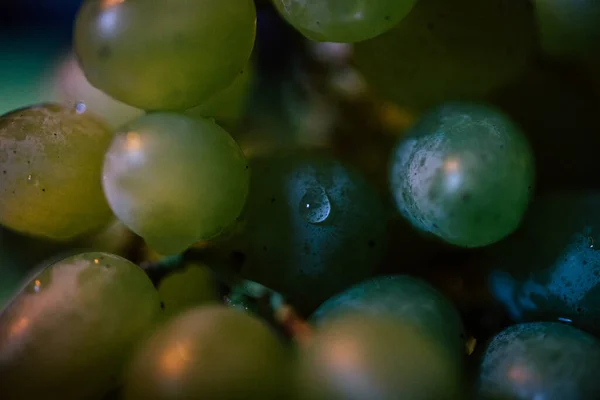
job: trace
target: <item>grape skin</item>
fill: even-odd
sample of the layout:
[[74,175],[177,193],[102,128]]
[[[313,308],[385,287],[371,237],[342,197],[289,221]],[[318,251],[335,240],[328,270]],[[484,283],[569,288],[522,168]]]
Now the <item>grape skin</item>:
[[590,335],[569,326],[558,323],[527,323],[510,327],[494,337],[487,347],[481,363],[477,394],[480,400],[513,399],[526,399],[563,400],[568,399],[595,400],[600,392],[600,382],[597,378],[597,372],[600,368],[600,341]]
[[162,327],[140,347],[130,369],[125,391],[125,400],[161,400],[202,398],[219,400],[288,399],[290,361],[288,353],[273,332],[259,320],[244,312],[219,305],[200,307],[189,310],[172,320]]
[[242,210],[247,196],[250,175],[248,166],[240,149],[228,133],[212,121],[171,113],[153,113],[144,116],[125,127],[115,138],[106,156],[103,174],[104,191],[115,215],[133,231],[144,238],[153,249],[164,255],[176,254],[184,250],[195,242],[216,237],[234,222]]
[[154,0],[138,1],[119,1],[87,0],[80,8],[75,25],[74,46],[78,59],[89,82],[112,97],[129,105],[146,110],[183,110],[197,105],[228,86],[248,62],[253,47],[256,27],[256,15],[253,0],[170,0],[166,13],[163,1]]
[[123,258],[105,253],[83,253],[57,262],[36,276],[29,284],[0,315],[0,383],[3,400],[18,400],[40,397],[46,399],[98,399],[116,384],[120,371],[134,345],[151,326],[160,311],[158,294],[150,281],[141,269]]
[[315,41],[330,42],[344,42],[348,43],[357,42],[375,37],[390,29],[397,24],[409,13],[417,0],[273,0],[274,5],[286,20],[308,38]]
[[520,128],[498,110],[488,106],[471,103],[448,103],[434,109],[422,116],[396,148],[392,159],[390,186],[399,211],[418,229],[432,234],[454,245],[466,247],[480,247],[496,242],[514,231],[518,226],[529,202],[534,176],[534,163],[530,148]]
[[111,129],[102,121],[87,113],[78,113],[75,108],[54,104],[44,104],[13,111],[0,118],[0,223],[16,231],[57,240],[69,240],[81,235],[101,228],[110,221],[111,213],[102,192],[101,181],[102,161],[113,135]]

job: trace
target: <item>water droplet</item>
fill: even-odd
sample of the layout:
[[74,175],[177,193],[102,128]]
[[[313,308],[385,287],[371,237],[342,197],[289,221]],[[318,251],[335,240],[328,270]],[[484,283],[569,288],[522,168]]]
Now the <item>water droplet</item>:
[[589,248],[594,248],[594,238],[590,236],[588,236],[588,242]]
[[34,175],[33,174],[29,174],[27,177],[27,183],[35,186],[38,187],[40,183],[38,178]]
[[82,102],[77,102],[75,105],[75,110],[77,114],[82,114],[86,112],[87,106]]
[[320,186],[316,186],[307,190],[300,202],[299,210],[300,214],[307,222],[315,224],[323,222],[329,217],[331,210],[331,204],[328,196],[324,189]]

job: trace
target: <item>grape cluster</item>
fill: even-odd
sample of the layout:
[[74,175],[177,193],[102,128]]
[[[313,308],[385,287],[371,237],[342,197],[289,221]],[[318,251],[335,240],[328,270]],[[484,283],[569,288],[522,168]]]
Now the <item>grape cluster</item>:
[[84,0],[74,22],[72,51],[56,66],[49,89],[53,102],[29,104],[0,116],[0,398],[7,400],[174,400],[178,399],[417,400],[600,400],[600,224],[597,162],[600,140],[596,115],[600,110],[600,2],[584,0]]

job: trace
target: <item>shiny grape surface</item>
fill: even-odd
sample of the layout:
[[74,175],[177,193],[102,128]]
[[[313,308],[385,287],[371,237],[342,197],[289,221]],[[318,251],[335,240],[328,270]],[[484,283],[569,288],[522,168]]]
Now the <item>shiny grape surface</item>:
[[309,346],[300,355],[297,378],[297,388],[299,399],[316,400],[366,400],[373,399],[456,400],[461,399],[461,387],[460,366],[439,343],[432,341],[418,330],[397,320],[381,316],[351,314],[329,321],[319,329]]
[[356,42],[372,38],[390,29],[401,21],[411,10],[417,0],[273,0],[274,4],[283,17],[292,25],[308,38],[315,41],[336,42]]
[[356,64],[374,90],[401,107],[422,110],[435,106],[445,101],[482,99],[494,90],[512,81],[531,63],[536,49],[536,34],[534,18],[531,8],[527,3],[519,0],[489,0],[484,2],[477,0],[419,0],[409,15],[392,30],[374,39],[357,44],[355,48]]
[[596,338],[572,327],[558,323],[529,323],[512,326],[497,335],[487,347],[481,363],[477,394],[477,400],[514,400],[529,399],[562,400],[566,399],[595,400],[600,392],[600,382],[597,378],[597,372],[600,367],[600,341]]
[[317,152],[303,151],[284,152],[251,160],[252,176],[250,192],[244,215],[245,231],[237,240],[241,251],[246,255],[242,271],[247,278],[265,285],[289,297],[291,302],[304,312],[311,312],[324,300],[351,285],[369,277],[385,251],[386,243],[386,215],[379,196],[361,174],[342,164],[335,159]]
[[125,127],[115,138],[106,156],[103,174],[103,186],[108,201],[116,216],[133,231],[143,237],[154,250],[165,255],[179,253],[197,241],[210,239],[218,235],[236,220],[244,205],[247,195],[250,175],[248,166],[242,152],[230,135],[215,123],[206,119],[192,118],[173,113],[153,113],[144,116]]
[[600,192],[577,192],[557,192],[542,197],[535,202],[521,229],[506,241],[490,249],[490,263],[493,269],[489,279],[490,290],[516,321],[556,320],[560,318],[571,322],[576,326],[598,334],[600,330],[600,251],[600,217],[597,211],[600,206]]
[[428,283],[419,279],[403,275],[377,277],[354,286],[328,300],[320,306],[311,318],[317,327],[338,316],[346,314],[359,312],[365,314],[386,317],[395,317],[404,324],[413,326],[445,349],[456,355],[458,359],[464,358],[466,337],[459,313],[451,302]]
[[189,310],[164,325],[140,347],[132,364],[125,392],[125,400],[161,400],[203,398],[209,399],[248,400],[288,398],[290,361],[287,351],[267,326],[247,313],[222,306],[207,306]]
[[464,247],[480,247],[496,242],[511,233],[517,228],[528,205],[532,192],[534,173],[533,157],[529,146],[519,127],[500,111],[492,107],[473,103],[447,103],[432,110],[421,117],[395,149],[392,160],[390,186],[399,211],[418,229],[432,234],[451,244]]
[[0,385],[3,399],[14,400],[39,398],[52,399],[98,399],[119,382],[120,371],[137,342],[151,326],[160,310],[158,294],[150,281],[141,269],[123,258],[105,253],[83,253],[58,261],[34,278],[0,315]]
[[163,1],[109,0],[87,0],[82,5],[75,24],[74,48],[85,75],[91,84],[118,100],[135,107],[147,110],[183,110],[197,105],[228,86],[245,66],[253,48],[256,26],[256,15],[253,0],[199,0],[191,2],[186,0],[169,0],[167,13]]
[[111,213],[102,192],[101,180],[102,162],[113,135],[112,131],[104,122],[85,112],[81,112],[74,107],[67,107],[56,104],[43,104],[14,111],[0,117],[0,223],[11,229],[28,234],[59,240],[66,240],[101,228],[110,221]]

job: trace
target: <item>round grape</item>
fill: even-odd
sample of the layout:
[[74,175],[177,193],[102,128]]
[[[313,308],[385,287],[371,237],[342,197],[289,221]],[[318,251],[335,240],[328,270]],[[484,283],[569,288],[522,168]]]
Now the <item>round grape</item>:
[[289,383],[289,355],[274,333],[259,320],[242,311],[220,306],[209,306],[192,309],[182,314],[162,327],[147,341],[139,349],[130,369],[125,391],[125,400],[161,400],[202,398],[213,399],[242,400],[287,398],[286,393]]
[[305,36],[311,40],[325,42],[344,42],[348,43],[361,41],[377,36],[390,29],[397,24],[410,12],[417,0],[282,0],[274,0],[273,3],[285,19]]
[[135,107],[147,110],[183,110],[197,105],[228,86],[247,63],[253,47],[256,27],[256,14],[253,0],[170,0],[167,5],[162,1],[87,0],[83,4],[78,14],[75,26],[74,45],[78,59],[87,78],[91,84],[118,100]]
[[160,310],[158,294],[150,281],[141,269],[123,258],[105,253],[84,253],[58,261],[35,277],[0,315],[0,383],[3,399],[11,400],[40,398],[49,399],[98,399],[116,384],[122,367],[127,360],[135,344],[151,326]]
[[506,116],[496,109],[483,105],[467,103],[449,103],[436,108],[424,115],[398,145],[393,156],[390,183],[398,209],[414,226],[457,246],[476,247],[488,245],[502,239],[517,228],[529,203],[534,175],[534,162],[529,146],[521,130]]
[[322,326],[306,349],[300,353],[297,387],[298,399],[317,400],[341,400],[345,399],[362,400],[379,399],[454,400],[461,399],[461,365],[440,345],[409,325],[403,324],[397,319],[384,316],[350,314],[333,320]]
[[333,318],[347,313],[358,312],[371,315],[394,316],[404,323],[415,327],[445,348],[454,353],[458,359],[464,358],[465,350],[465,335],[460,315],[451,302],[434,288],[426,282],[409,276],[397,275],[393,276],[380,276],[356,285],[328,300],[319,307],[312,317],[313,322],[318,326]]
[[125,127],[115,138],[105,158],[103,183],[106,196],[113,211],[130,229],[144,238],[155,250],[164,255],[179,253],[197,241],[210,239],[218,235],[234,222],[242,210],[247,196],[250,175],[248,166],[240,149],[228,133],[213,122],[205,119],[192,118],[172,113],[153,113],[144,116]]
[[600,341],[590,335],[569,326],[558,323],[528,323],[509,327],[495,337],[487,347],[480,366],[480,374],[477,391],[478,399],[484,400],[511,399],[529,399],[562,400],[566,399],[595,400],[600,392],[600,382],[597,378],[597,372],[600,368]]
[[113,135],[109,127],[103,122],[90,115],[75,108],[54,104],[45,104],[17,110],[0,117],[0,223],[16,231],[57,240],[67,240],[102,227],[110,222],[111,212],[102,193],[101,180],[102,162]]
[[481,100],[494,90],[512,81],[532,63],[537,49],[537,38],[533,13],[529,4],[520,0],[419,0],[410,14],[392,30],[374,39],[355,45],[356,64],[374,90],[400,107],[422,111],[446,101],[465,100]]
[[489,262],[493,268],[489,281],[490,290],[496,299],[500,301],[513,319],[519,322],[541,320],[564,320],[589,331],[600,334],[600,251],[600,217],[597,212],[600,202],[600,192],[558,192],[541,197],[533,203],[521,229],[508,239],[489,249]]
[[361,175],[334,159],[317,152],[291,151],[268,155],[252,160],[253,175],[247,205],[243,216],[245,231],[234,243],[245,256],[242,272],[247,278],[265,285],[284,294],[302,312],[312,312],[321,302],[349,286],[369,277],[385,252],[386,244],[386,214],[377,193]]

